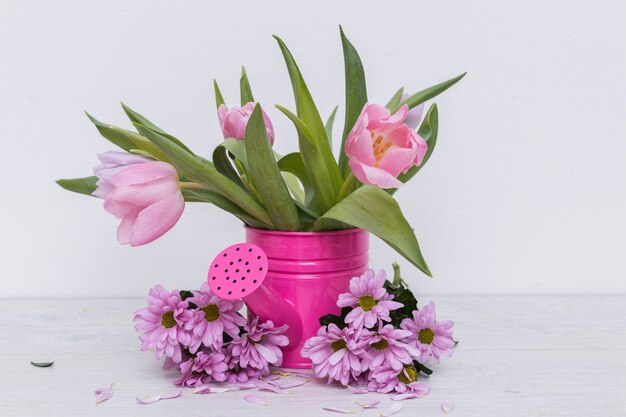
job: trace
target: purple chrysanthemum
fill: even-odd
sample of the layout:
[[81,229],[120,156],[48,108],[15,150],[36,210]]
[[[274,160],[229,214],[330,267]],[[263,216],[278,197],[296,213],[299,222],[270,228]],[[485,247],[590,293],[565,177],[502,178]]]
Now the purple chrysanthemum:
[[347,327],[340,330],[333,322],[327,326],[320,327],[316,336],[311,338],[306,341],[301,351],[301,356],[310,358],[313,364],[312,368],[315,375],[321,378],[328,377],[328,381],[336,380],[345,385],[360,374],[362,367],[360,357],[364,352],[364,348],[367,344],[370,332],[364,329],[355,329]]
[[411,335],[409,331],[394,328],[390,323],[384,326],[379,325],[378,331],[370,337],[366,351],[367,355],[364,355],[362,362],[363,370],[373,370],[378,368],[382,365],[387,365],[397,372],[401,371],[403,366],[413,362],[413,358],[419,355],[419,350],[408,344],[401,341]]
[[449,321],[436,322],[436,316],[435,305],[431,302],[418,311],[413,311],[413,318],[407,318],[402,321],[400,327],[411,332],[411,334],[405,341],[419,350],[419,356],[418,361],[425,364],[431,356],[438,364],[441,356],[452,356],[452,349],[455,343],[452,334],[452,328],[455,322]]
[[383,286],[386,279],[386,274],[384,270],[381,270],[375,275],[373,270],[367,270],[359,277],[355,277],[350,280],[350,292],[340,294],[337,304],[340,307],[354,307],[346,316],[345,322],[352,327],[357,328],[364,326],[368,328],[372,328],[377,324],[378,320],[386,321],[390,321],[389,312],[402,307],[402,303],[392,301],[393,295],[388,294]]
[[245,325],[246,321],[242,316],[237,313],[242,307],[242,300],[225,300],[220,298],[212,293],[207,283],[204,283],[199,291],[193,291],[194,296],[187,299],[187,301],[198,306],[198,310],[193,310],[194,314],[192,319],[186,323],[185,329],[191,331],[195,338],[194,343],[189,345],[189,350],[194,353],[198,350],[201,344],[207,347],[211,347],[217,350],[221,349],[223,342],[223,333],[225,332],[233,337],[239,334],[239,326]]
[[370,372],[370,379],[368,385],[368,390],[384,393],[388,393],[394,391],[398,393],[413,393],[419,395],[426,395],[429,391],[429,386],[425,384],[418,382],[418,373],[416,369],[413,365],[405,365],[399,372],[393,369],[388,365],[384,365]]
[[232,355],[232,342],[226,349],[226,357],[225,361],[228,365],[228,370],[226,374],[226,382],[233,384],[246,382],[250,380],[256,380],[269,373],[269,369],[265,372],[258,369],[241,367],[239,361],[239,357]]
[[195,356],[181,363],[180,366],[181,375],[173,383],[187,387],[196,387],[211,382],[221,382],[227,379],[226,373],[228,366],[225,360],[225,354],[217,352],[209,351],[198,351]]
[[269,365],[278,366],[282,364],[283,355],[280,346],[286,346],[289,342],[288,338],[284,335],[287,329],[286,325],[275,328],[273,322],[269,320],[259,324],[259,317],[255,317],[243,327],[245,331],[241,337],[234,339],[231,343],[230,347],[232,355],[239,358],[239,364],[241,368],[252,368],[260,370],[264,373],[269,373]]
[[181,343],[188,343],[191,335],[183,327],[193,318],[193,312],[188,309],[188,303],[182,300],[178,291],[167,292],[160,284],[150,289],[147,299],[148,307],[137,311],[133,320],[138,322],[135,327],[141,333],[140,338],[142,351],[154,350],[158,360],[164,354],[175,363],[180,363],[182,359]]

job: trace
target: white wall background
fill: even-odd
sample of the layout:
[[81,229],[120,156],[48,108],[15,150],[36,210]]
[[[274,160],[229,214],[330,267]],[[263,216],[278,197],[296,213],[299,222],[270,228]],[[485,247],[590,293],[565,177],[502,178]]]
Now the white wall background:
[[[293,51],[324,118],[335,104],[343,105],[343,67],[338,28],[340,22],[363,58],[371,101],[383,103],[402,83],[412,92],[468,70],[466,79],[439,98],[441,128],[438,148],[424,171],[397,196],[418,237],[436,278],[428,280],[403,261],[405,274],[420,293],[626,293],[626,5],[619,1],[394,1],[264,2],[60,1],[0,1],[0,296],[142,296],[154,282],[173,288],[198,287],[213,255],[224,246],[244,239],[237,220],[209,205],[189,205],[179,224],[162,239],[139,249],[119,245],[115,239],[116,219],[102,209],[99,201],[60,190],[53,179],[90,175],[97,153],[111,149],[82,113],[85,108],[104,122],[128,125],[118,104],[121,99],[188,143],[194,150],[206,154],[221,140],[214,111],[211,78],[217,78],[229,102],[237,101],[240,64],[247,66],[255,95],[266,107],[277,102],[294,108],[287,73],[272,33],[279,34]],[[294,129],[282,115],[269,109],[278,133],[277,149],[284,152],[295,149]],[[372,239],[372,267],[385,267],[398,256],[378,240]]]

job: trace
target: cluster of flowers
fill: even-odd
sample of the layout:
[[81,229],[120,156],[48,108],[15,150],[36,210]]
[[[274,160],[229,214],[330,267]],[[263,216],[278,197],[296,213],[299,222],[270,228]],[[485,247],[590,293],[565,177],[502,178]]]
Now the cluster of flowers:
[[339,295],[337,305],[342,308],[341,316],[325,316],[320,319],[320,328],[317,335],[307,340],[301,352],[302,356],[310,358],[313,363],[313,372],[317,377],[328,378],[328,382],[337,381],[343,385],[356,384],[370,391],[403,393],[421,395],[428,394],[428,385],[418,382],[419,373],[431,374],[433,372],[424,365],[431,359],[438,363],[441,356],[451,356],[455,342],[452,335],[453,321],[436,321],[435,305],[431,302],[418,311],[416,300],[400,278],[398,273],[393,283],[387,282],[384,269],[375,274],[373,270],[368,270],[360,277],[353,278],[350,282],[350,292]]
[[283,356],[280,347],[288,345],[288,338],[284,335],[287,326],[275,327],[271,321],[260,322],[256,316],[246,320],[239,312],[243,305],[241,300],[227,301],[214,295],[206,283],[197,291],[168,291],[159,284],[150,290],[147,299],[148,306],[135,313],[136,329],[140,332],[141,350],[155,352],[157,359],[165,358],[164,367],[168,369],[174,368],[180,370],[180,375],[173,383],[192,388],[211,382],[221,382],[238,383],[259,378],[270,373],[269,366],[281,366]]

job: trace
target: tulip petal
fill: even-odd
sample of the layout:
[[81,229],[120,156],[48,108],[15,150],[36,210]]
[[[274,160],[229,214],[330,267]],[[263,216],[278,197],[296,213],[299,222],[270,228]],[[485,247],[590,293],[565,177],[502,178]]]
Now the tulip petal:
[[349,160],[349,165],[356,178],[364,184],[373,185],[383,188],[401,188],[404,184],[387,172],[378,168],[366,165],[354,158]]
[[115,187],[137,184],[143,184],[165,178],[175,179],[178,180],[178,175],[176,169],[170,164],[160,161],[154,161],[145,163],[132,165],[123,170],[114,176],[110,181]]
[[344,409],[331,406],[326,406],[328,407],[324,407],[323,410],[337,413],[346,414],[356,414],[357,412],[353,410]]
[[162,236],[174,226],[182,215],[184,208],[184,201],[182,193],[178,192],[146,208],[139,213],[133,225],[129,241],[132,246],[140,246],[151,242]]
[[115,186],[111,192],[107,195],[107,199],[119,202],[126,202],[145,207],[153,204],[179,191],[179,186],[178,181],[170,178],[163,178],[151,182],[147,184],[139,184],[124,186]]
[[258,396],[253,394],[245,396],[244,395],[243,399],[249,402],[254,404],[266,406],[266,407],[270,405],[264,400]]
[[441,408],[445,415],[446,414],[447,414],[453,410],[455,405],[453,400],[446,400],[441,403]]
[[395,403],[388,409],[383,413],[379,416],[384,417],[388,417],[397,413],[403,409],[403,405],[400,403]]
[[108,387],[95,389],[96,401],[96,403],[99,404],[111,398],[112,398],[113,394],[112,388],[112,384]]

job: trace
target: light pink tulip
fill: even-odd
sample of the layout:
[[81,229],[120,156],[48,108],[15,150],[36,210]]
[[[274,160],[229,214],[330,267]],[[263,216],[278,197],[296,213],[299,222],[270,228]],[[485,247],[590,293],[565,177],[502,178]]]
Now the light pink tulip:
[[412,167],[421,164],[427,149],[427,143],[418,134],[404,123],[409,113],[408,106],[404,105],[392,116],[388,109],[380,105],[367,103],[364,107],[355,125],[346,139],[345,152],[349,158],[349,165],[355,177],[364,184],[374,185],[384,188],[398,188],[404,184],[396,178],[401,173],[405,173]]
[[[230,110],[223,104],[218,107],[218,117],[221,129],[225,138],[235,138],[241,140],[245,140],[245,131],[248,121],[256,103],[252,102],[248,102],[242,107],[233,106]],[[262,113],[270,143],[273,145],[274,141],[274,130],[271,121],[266,113],[262,109]]]
[[149,243],[160,237],[175,225],[184,210],[184,199],[180,190],[177,173],[173,165],[160,161],[150,160],[126,166],[111,177],[107,179],[106,186],[111,188],[105,195],[104,209],[122,220],[117,231],[117,238],[120,243],[138,246]]

